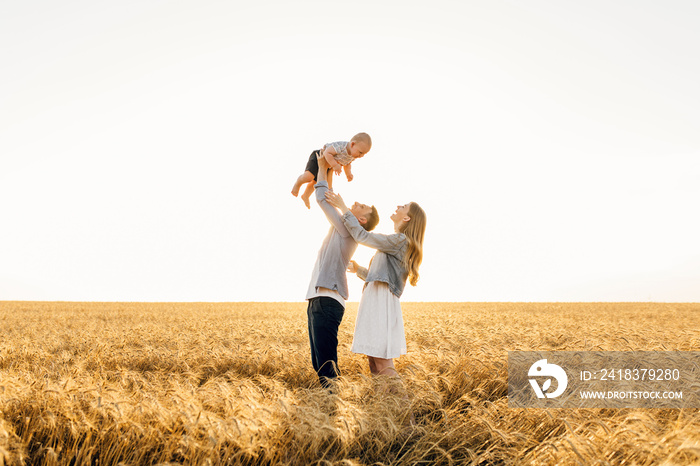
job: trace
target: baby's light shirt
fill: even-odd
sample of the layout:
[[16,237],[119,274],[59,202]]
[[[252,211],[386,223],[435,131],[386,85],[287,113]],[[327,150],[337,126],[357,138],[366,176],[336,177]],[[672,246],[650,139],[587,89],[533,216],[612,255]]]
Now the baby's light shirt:
[[344,141],[339,141],[335,142],[324,144],[322,151],[331,146],[335,149],[336,153],[333,157],[340,165],[345,166],[353,162],[354,158],[348,153],[347,148],[350,142]]

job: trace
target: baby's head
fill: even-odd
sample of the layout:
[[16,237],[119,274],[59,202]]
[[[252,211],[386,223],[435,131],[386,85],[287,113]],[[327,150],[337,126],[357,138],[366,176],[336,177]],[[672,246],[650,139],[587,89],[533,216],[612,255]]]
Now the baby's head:
[[354,158],[360,158],[364,156],[371,149],[372,143],[370,136],[365,132],[356,134],[351,140],[348,150],[348,153]]

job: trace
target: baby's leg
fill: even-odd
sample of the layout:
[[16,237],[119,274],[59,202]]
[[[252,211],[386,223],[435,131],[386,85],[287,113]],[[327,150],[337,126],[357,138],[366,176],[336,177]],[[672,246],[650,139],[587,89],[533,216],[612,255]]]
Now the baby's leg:
[[304,192],[301,197],[304,202],[304,203],[309,210],[310,208],[310,198],[313,193],[314,193],[315,187],[315,183],[311,182],[309,182]]
[[295,183],[291,192],[295,197],[298,196],[299,191],[302,184],[308,183],[314,181],[314,176],[311,172],[307,170],[303,174],[299,176]]

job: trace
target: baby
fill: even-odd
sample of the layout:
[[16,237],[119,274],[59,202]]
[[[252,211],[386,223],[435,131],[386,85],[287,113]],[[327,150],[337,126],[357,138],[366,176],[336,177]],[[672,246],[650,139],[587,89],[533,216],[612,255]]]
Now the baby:
[[298,177],[291,192],[296,198],[300,190],[301,185],[308,183],[306,188],[301,197],[304,202],[306,207],[310,209],[310,204],[309,199],[314,190],[314,182],[316,181],[319,168],[317,158],[319,154],[325,158],[331,167],[328,174],[328,179],[329,189],[332,189],[332,174],[334,170],[339,175],[342,168],[345,172],[348,181],[352,181],[351,164],[354,160],[363,157],[371,148],[372,143],[370,136],[366,133],[357,133],[349,142],[342,141],[325,144],[321,150],[316,150],[312,152],[308,160],[304,173]]

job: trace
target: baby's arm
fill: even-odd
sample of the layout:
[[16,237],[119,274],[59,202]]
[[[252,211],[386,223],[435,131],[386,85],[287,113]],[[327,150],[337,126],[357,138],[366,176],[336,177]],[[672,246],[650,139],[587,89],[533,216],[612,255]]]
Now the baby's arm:
[[343,167],[343,169],[346,175],[348,181],[352,181],[354,177],[352,173],[351,172],[351,162]]
[[334,155],[337,155],[337,153],[333,147],[329,145],[324,149],[322,154],[328,163],[331,167],[337,174],[341,173],[342,166],[335,160]]

